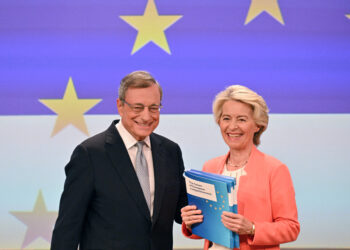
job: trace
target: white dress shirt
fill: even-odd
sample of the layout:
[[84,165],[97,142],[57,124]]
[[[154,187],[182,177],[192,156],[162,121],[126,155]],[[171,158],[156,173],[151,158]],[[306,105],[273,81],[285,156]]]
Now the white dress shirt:
[[[148,168],[150,187],[151,202],[150,206],[151,212],[150,210],[151,216],[151,218],[153,214],[154,194],[155,192],[154,173],[153,161],[151,147],[150,138],[148,135],[144,140],[145,144],[143,147],[143,153],[145,157],[147,162]],[[116,129],[117,129],[125,145],[132,163],[135,170],[135,165],[137,150],[137,146],[135,145],[138,141],[131,135],[123,125],[121,119],[116,125]]]

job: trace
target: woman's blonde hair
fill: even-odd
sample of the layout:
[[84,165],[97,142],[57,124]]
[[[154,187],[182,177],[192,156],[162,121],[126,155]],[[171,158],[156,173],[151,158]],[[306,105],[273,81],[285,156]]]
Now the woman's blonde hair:
[[217,94],[213,103],[213,112],[215,120],[218,124],[222,114],[222,108],[225,102],[231,100],[238,101],[244,103],[248,105],[252,108],[253,114],[253,118],[258,127],[260,128],[258,132],[254,133],[253,142],[256,146],[260,144],[260,139],[261,135],[266,129],[268,125],[269,116],[268,115],[269,110],[264,99],[259,95],[255,92],[244,86],[238,85],[231,85],[221,92]]

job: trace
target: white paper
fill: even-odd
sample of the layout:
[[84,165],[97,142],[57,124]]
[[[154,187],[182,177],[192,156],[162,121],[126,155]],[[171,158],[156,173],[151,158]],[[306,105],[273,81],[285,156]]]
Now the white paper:
[[191,195],[217,202],[217,200],[215,190],[215,185],[199,181],[189,178],[186,176],[185,175],[186,183],[187,193]]

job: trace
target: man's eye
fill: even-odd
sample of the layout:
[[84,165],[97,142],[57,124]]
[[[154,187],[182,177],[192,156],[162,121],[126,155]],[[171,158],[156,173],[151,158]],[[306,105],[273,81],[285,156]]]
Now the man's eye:
[[136,111],[141,111],[145,108],[142,106],[135,106],[132,108]]
[[157,106],[152,106],[149,108],[151,112],[157,112],[159,109],[159,107]]

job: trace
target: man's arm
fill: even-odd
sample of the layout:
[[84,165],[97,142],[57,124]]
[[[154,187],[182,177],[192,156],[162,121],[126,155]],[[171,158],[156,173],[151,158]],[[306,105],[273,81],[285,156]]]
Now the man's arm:
[[80,241],[81,233],[84,222],[85,215],[92,195],[93,187],[93,172],[88,153],[86,149],[80,144],[74,151],[69,162],[65,168],[66,178],[64,186],[64,190],[61,197],[58,218],[56,222],[52,237],[51,246],[51,250],[77,250]]
[[180,184],[180,190],[179,197],[177,205],[176,212],[175,221],[180,224],[182,223],[181,212],[181,208],[187,205],[188,204],[186,188],[185,180],[183,175],[184,173],[184,169],[185,169],[183,161],[182,154],[180,147],[177,145],[178,164],[179,168]]

